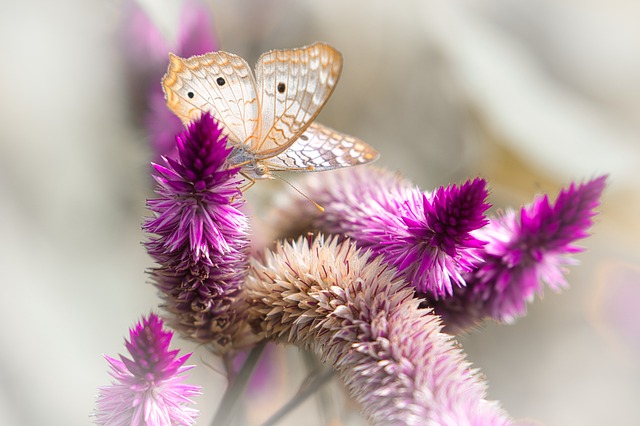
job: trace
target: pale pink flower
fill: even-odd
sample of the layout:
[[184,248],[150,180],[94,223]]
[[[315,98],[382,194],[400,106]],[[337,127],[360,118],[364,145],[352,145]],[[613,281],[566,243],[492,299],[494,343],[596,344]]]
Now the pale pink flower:
[[178,350],[168,350],[173,333],[163,329],[163,321],[153,313],[142,319],[130,332],[130,338],[124,342],[131,357],[120,356],[119,360],[108,356],[104,356],[111,368],[110,374],[115,380],[111,385],[100,387],[95,410],[92,416],[96,424],[106,426],[163,426],[194,425],[198,411],[190,406],[194,402],[189,398],[201,394],[199,386],[183,384],[185,377],[184,373],[194,367],[184,365],[191,353],[177,358]]
[[352,396],[361,404],[364,416],[374,425],[507,425],[512,421],[496,403],[486,400],[486,386],[477,370],[473,369],[451,336],[442,333],[440,319],[428,310],[419,308],[420,300],[413,298],[414,290],[395,275],[396,271],[383,263],[381,256],[371,260],[371,252],[361,253],[349,239],[338,244],[337,239],[325,240],[321,236],[311,243],[302,239],[292,243],[279,243],[274,252],[267,252],[263,262],[253,261],[247,287],[247,294],[250,301],[249,317],[255,328],[263,333],[264,337],[305,347],[313,351],[336,368]]

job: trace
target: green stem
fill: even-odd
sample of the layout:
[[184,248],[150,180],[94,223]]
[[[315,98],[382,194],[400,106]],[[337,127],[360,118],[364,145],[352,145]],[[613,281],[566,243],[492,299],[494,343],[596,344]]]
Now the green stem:
[[246,389],[252,373],[257,363],[266,344],[266,341],[262,341],[253,348],[249,354],[242,367],[235,378],[228,386],[219,405],[213,420],[210,426],[225,426],[229,424],[235,416],[237,410],[239,406],[239,402]]
[[320,389],[334,377],[336,373],[334,369],[324,369],[324,371],[318,370],[311,372],[303,382],[295,396],[291,399],[265,422],[260,426],[273,426],[308,398]]

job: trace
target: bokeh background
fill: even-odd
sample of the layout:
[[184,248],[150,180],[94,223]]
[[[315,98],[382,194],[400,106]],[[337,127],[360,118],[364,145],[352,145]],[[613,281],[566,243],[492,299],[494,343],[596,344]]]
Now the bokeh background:
[[[367,141],[383,153],[378,165],[399,171],[425,189],[479,175],[488,178],[495,208],[519,207],[541,191],[555,195],[564,184],[609,172],[610,179],[601,212],[577,267],[570,268],[570,289],[560,294],[549,293],[530,307],[528,316],[511,325],[489,324],[459,340],[471,360],[488,377],[490,398],[499,400],[515,418],[534,418],[547,425],[640,425],[640,219],[640,3],[632,0],[595,1],[563,0],[447,0],[381,1],[212,0],[206,3],[213,15],[219,46],[254,62],[261,52],[274,48],[297,47],[320,39],[342,50],[346,62],[341,81],[319,120]],[[0,14],[0,425],[88,425],[97,386],[110,382],[101,354],[123,353],[123,338],[136,320],[158,306],[157,297],[144,272],[152,264],[140,244],[143,237],[140,227],[152,186],[147,167],[152,156],[131,101],[130,59],[123,55],[122,33],[127,9],[123,0],[32,0],[21,2],[2,1]],[[285,368],[300,361],[296,350],[275,356],[282,371],[248,409],[247,422],[257,422],[294,390],[299,378]],[[175,344],[196,352],[192,360],[200,365],[192,381],[205,385],[205,396],[198,398],[201,425],[207,425],[225,382],[205,350],[176,340]],[[176,36],[181,3],[167,0],[147,0],[140,3],[169,39]],[[317,406],[309,402],[282,424],[321,424]],[[269,201],[280,186],[261,182],[250,190],[252,198]],[[346,422],[361,424],[351,406]]]

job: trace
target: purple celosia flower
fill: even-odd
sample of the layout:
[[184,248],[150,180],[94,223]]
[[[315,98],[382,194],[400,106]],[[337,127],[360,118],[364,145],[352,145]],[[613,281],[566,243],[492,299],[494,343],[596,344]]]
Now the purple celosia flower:
[[245,313],[242,286],[246,273],[248,238],[248,220],[239,209],[242,198],[238,187],[241,181],[237,168],[228,168],[226,161],[231,149],[222,133],[222,128],[206,112],[177,137],[178,159],[165,158],[165,166],[154,164],[158,198],[147,201],[155,217],[147,219],[143,229],[154,236],[145,244],[149,253],[160,266],[151,270],[152,277],[166,303],[165,307],[172,315],[167,319],[170,325],[192,340],[211,343],[216,352],[224,352],[241,343],[246,327],[244,321]]
[[[485,201],[487,197],[486,183],[483,179],[477,178],[460,186],[454,185],[439,188],[430,195],[422,194],[422,206],[418,200],[410,199],[405,202],[406,209],[398,211],[405,227],[396,227],[397,235],[381,236],[379,243],[381,247],[374,249],[404,273],[406,278],[417,290],[431,293],[436,297],[449,295],[453,292],[451,282],[465,283],[460,273],[471,271],[480,259],[473,253],[485,243],[471,235],[471,232],[484,226],[488,221],[483,214],[490,206]],[[374,247],[375,240],[371,241],[365,246]]]
[[561,191],[553,205],[546,195],[537,199],[530,205],[522,208],[519,215],[514,211],[510,211],[491,221],[489,225],[478,232],[480,238],[487,242],[481,254],[485,262],[466,276],[467,287],[455,289],[452,297],[439,301],[432,301],[437,313],[441,314],[450,330],[460,330],[473,324],[486,317],[508,322],[526,313],[526,306],[537,294],[542,295],[544,284],[553,290],[558,291],[567,285],[564,275],[564,265],[576,263],[569,255],[582,251],[574,242],[586,237],[606,182],[606,175],[579,185],[571,184],[569,188]]
[[295,344],[308,348],[335,367],[352,395],[360,404],[366,418],[374,425],[509,425],[511,421],[495,402],[486,401],[486,385],[476,370],[471,368],[463,353],[450,336],[442,333],[440,319],[429,310],[419,308],[420,301],[414,298],[414,290],[378,257],[371,260],[371,252],[361,253],[349,239],[339,243],[335,237],[326,241],[320,236],[312,244],[302,239],[292,243],[280,243],[273,252],[267,252],[262,262],[254,260],[247,284],[250,322],[268,338]]
[[130,338],[125,344],[131,358],[120,355],[120,360],[105,355],[111,369],[110,375],[116,380],[110,386],[100,387],[95,410],[92,416],[97,424],[114,426],[145,425],[163,426],[180,425],[193,425],[199,411],[189,406],[194,403],[189,398],[201,394],[199,387],[182,383],[185,378],[184,373],[194,367],[184,365],[191,353],[177,358],[178,350],[168,350],[173,335],[172,332],[163,330],[163,322],[154,314],[150,314],[148,318],[144,318],[130,332]]
[[[319,214],[298,200],[280,211],[284,227],[306,225],[328,233],[348,236],[361,247],[370,249],[398,269],[399,273],[418,290],[429,294],[436,298],[451,294],[453,283],[464,285],[461,273],[470,271],[480,261],[475,252],[483,245],[471,232],[487,224],[484,213],[489,206],[485,201],[487,197],[486,182],[479,178],[467,182],[460,186],[454,185],[440,188],[430,194],[423,192],[398,176],[375,168],[363,167],[336,171],[318,178],[311,177],[300,190],[325,208],[325,214]],[[285,228],[284,233],[291,234],[293,230]]]
[[127,20],[124,30],[124,48],[131,66],[132,79],[130,92],[134,98],[135,108],[145,111],[144,119],[151,145],[158,160],[161,155],[173,157],[177,154],[174,137],[184,128],[181,121],[167,108],[161,86],[158,82],[166,71],[169,51],[183,58],[218,50],[210,12],[203,4],[195,0],[188,0],[183,3],[179,24],[178,38],[175,42],[168,41],[145,11],[134,0],[128,3]]

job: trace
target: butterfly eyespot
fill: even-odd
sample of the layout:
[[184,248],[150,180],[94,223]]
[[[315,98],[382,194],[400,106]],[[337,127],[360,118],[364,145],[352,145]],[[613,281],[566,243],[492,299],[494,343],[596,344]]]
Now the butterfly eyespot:
[[284,93],[285,89],[285,84],[281,82],[277,84],[277,89],[279,93]]
[[194,93],[190,91],[190,92],[187,93],[187,96],[191,99],[193,99],[195,95]]
[[219,77],[216,79],[216,83],[220,86],[222,86],[226,83],[224,78],[223,77]]

